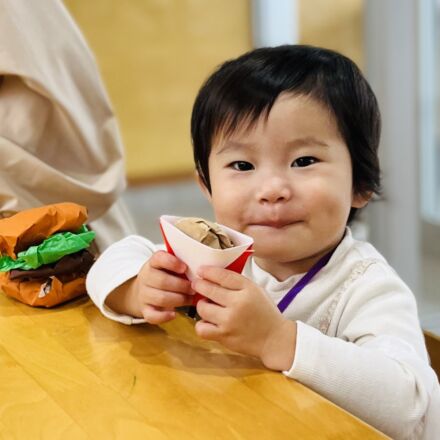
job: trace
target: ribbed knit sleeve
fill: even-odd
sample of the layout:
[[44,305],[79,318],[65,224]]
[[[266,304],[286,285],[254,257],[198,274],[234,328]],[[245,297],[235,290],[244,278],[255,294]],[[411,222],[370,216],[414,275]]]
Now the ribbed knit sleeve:
[[440,416],[438,381],[426,358],[423,339],[417,319],[417,313],[414,298],[403,282],[388,269],[378,265],[369,269],[367,284],[362,278],[356,281],[346,293],[347,300],[341,300],[341,306],[335,310],[337,327],[336,337],[323,334],[318,329],[299,321],[295,358],[291,369],[283,373],[301,382],[368,423],[395,439],[429,439],[440,438],[438,421],[431,417],[429,430],[437,433],[438,437],[427,436],[425,431],[426,415],[436,413]]
[[118,314],[105,306],[104,302],[108,295],[115,289],[138,274],[142,267],[155,251],[162,249],[164,247],[154,245],[152,242],[142,237],[132,235],[115,243],[105,250],[91,268],[88,274],[86,284],[88,294],[92,300],[104,315],[110,319],[126,324],[133,324],[145,322],[143,319],[135,318],[131,316]]

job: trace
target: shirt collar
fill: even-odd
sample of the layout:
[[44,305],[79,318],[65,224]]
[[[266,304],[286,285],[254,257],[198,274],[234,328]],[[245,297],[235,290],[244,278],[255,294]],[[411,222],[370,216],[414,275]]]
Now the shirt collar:
[[[279,281],[271,274],[260,267],[253,258],[250,258],[246,266],[245,275],[248,270],[253,274],[253,278],[259,281],[258,284],[264,289],[268,291],[283,291],[295,284],[304,274],[295,274],[283,281]],[[347,226],[345,230],[344,236],[331,257],[326,266],[322,269],[322,273],[332,269],[344,256],[352,246],[354,240],[353,238],[351,229]]]

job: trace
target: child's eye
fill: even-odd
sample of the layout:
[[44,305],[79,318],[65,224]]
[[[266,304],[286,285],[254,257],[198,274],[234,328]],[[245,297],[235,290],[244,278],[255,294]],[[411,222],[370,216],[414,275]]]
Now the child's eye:
[[294,167],[305,167],[309,166],[318,162],[318,160],[314,157],[308,156],[304,156],[306,157],[301,157],[297,159],[293,162],[291,166]]
[[229,166],[238,171],[248,171],[254,169],[253,165],[251,163],[244,161],[234,161],[236,162],[232,162]]

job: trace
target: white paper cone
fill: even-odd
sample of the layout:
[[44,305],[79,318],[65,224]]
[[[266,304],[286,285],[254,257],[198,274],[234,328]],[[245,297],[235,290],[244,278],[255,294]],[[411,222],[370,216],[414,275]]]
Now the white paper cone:
[[196,278],[196,274],[199,267],[208,265],[226,268],[246,252],[251,252],[251,247],[254,241],[251,237],[231,229],[225,226],[220,225],[232,240],[235,246],[231,248],[223,249],[213,249],[195,240],[184,233],[173,225],[182,217],[163,215],[160,218],[160,222],[165,241],[171,248],[175,256],[185,263],[188,267],[186,275],[190,281]]

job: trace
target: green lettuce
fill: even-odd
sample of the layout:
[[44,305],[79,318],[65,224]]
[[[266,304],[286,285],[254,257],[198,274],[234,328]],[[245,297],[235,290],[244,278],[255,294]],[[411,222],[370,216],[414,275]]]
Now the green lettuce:
[[6,256],[0,257],[0,272],[6,272],[14,269],[29,270],[36,269],[44,265],[53,263],[59,260],[64,256],[75,253],[87,248],[91,243],[95,237],[96,233],[88,230],[84,224],[77,233],[65,232],[57,233],[46,239],[40,245],[31,246],[26,250],[18,253],[16,259]]

